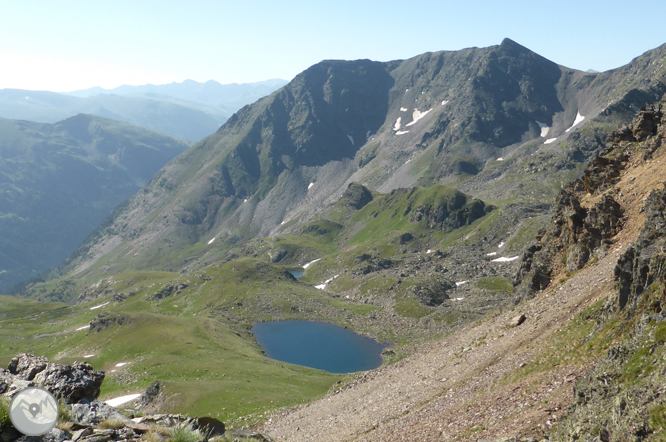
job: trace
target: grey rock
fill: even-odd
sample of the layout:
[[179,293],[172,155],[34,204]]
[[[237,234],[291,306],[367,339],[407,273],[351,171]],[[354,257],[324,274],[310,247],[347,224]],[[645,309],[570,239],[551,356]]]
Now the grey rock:
[[50,432],[44,435],[40,436],[24,436],[18,439],[17,442],[63,442],[66,440],[71,439],[71,433],[62,430],[57,428],[53,428]]
[[33,386],[44,388],[56,396],[65,400],[70,403],[74,403],[86,398],[95,398],[99,396],[100,388],[104,378],[104,373],[100,371],[95,371],[91,365],[85,362],[68,365],[62,365],[51,363],[45,358],[23,353],[13,358],[9,365],[7,370],[0,374],[0,382],[10,387],[4,389],[6,395],[11,395],[26,388]]
[[512,319],[509,323],[510,328],[511,327],[517,327],[521,325],[525,322],[526,318],[526,314],[520,314]]
[[93,433],[93,429],[91,427],[87,427],[76,431],[72,434],[72,442],[77,442],[79,439],[84,438],[92,434]]
[[89,425],[98,425],[102,422],[108,420],[117,420],[127,422],[129,419],[116,410],[115,408],[97,400],[86,400],[79,403],[72,405],[72,409],[71,414],[74,421],[80,424]]

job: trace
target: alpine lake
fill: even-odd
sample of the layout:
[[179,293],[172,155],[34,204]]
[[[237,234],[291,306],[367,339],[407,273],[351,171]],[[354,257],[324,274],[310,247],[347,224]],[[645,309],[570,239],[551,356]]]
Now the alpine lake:
[[382,359],[381,355],[384,345],[372,339],[361,336],[352,331],[331,323],[312,321],[298,321],[290,320],[257,323],[252,329],[256,339],[262,348],[267,357],[280,361],[322,370],[332,373],[350,373],[373,369],[382,365]]

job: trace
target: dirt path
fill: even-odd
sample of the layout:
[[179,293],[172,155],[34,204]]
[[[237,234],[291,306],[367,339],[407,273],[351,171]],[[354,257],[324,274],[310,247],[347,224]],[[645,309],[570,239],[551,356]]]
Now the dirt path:
[[[417,353],[393,365],[370,372],[350,386],[308,405],[273,416],[260,431],[280,441],[424,441],[497,439],[507,437],[539,436],[553,424],[572,399],[572,387],[575,380],[586,372],[589,367],[562,366],[546,373],[536,374],[505,386],[499,382],[507,374],[535,358],[541,350],[549,346],[553,335],[584,309],[608,294],[613,288],[613,269],[621,251],[617,248],[598,263],[582,270],[560,287],[552,287],[512,311],[501,314],[465,328],[451,336],[429,344]],[[521,326],[512,328],[508,325],[515,316],[525,314],[527,319]]]

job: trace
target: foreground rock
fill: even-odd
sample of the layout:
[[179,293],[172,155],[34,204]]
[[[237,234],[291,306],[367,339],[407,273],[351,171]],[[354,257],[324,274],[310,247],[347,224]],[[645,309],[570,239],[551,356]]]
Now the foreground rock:
[[93,399],[99,396],[101,386],[105,376],[103,371],[95,371],[91,365],[85,362],[77,362],[71,365],[63,365],[52,363],[43,357],[38,357],[25,353],[14,357],[8,366],[7,370],[0,369],[0,394],[7,396],[12,396],[16,393],[28,387],[40,387],[47,390],[57,397],[69,403],[75,403],[85,399]]
[[[97,399],[105,372],[95,371],[89,363],[75,363],[71,365],[61,365],[49,362],[46,358],[21,353],[12,359],[7,369],[0,369],[0,400],[7,403],[14,394],[28,387],[38,387],[45,388],[61,400],[60,419],[56,427],[48,434],[38,437],[24,436],[16,430],[0,411],[0,442],[115,442],[147,440],[155,442],[177,439],[192,441],[204,441],[227,433],[224,423],[212,417],[193,417],[177,414],[157,414],[138,417],[121,413],[118,409]],[[138,408],[145,412],[156,409],[164,392],[164,383],[155,381],[136,402]],[[246,430],[240,430],[231,434],[237,440],[271,441],[271,439],[259,433]]]

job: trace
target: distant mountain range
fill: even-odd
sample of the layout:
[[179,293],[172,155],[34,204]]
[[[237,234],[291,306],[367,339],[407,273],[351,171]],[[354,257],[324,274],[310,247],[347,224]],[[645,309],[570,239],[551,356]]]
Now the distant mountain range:
[[110,90],[96,88],[64,94],[44,91],[33,91],[14,89],[0,90],[0,117],[46,123],[53,123],[80,113],[91,114],[127,122],[131,124],[158,131],[173,137],[190,141],[198,141],[216,131],[226,121],[228,117],[243,106],[271,93],[287,82],[282,80],[272,80],[255,83],[222,85],[213,81],[202,83],[189,80],[182,83],[174,83],[166,85],[123,86]]
[[70,254],[100,222],[107,218],[115,207],[144,186],[161,167],[188,148],[189,144],[153,131],[97,116],[80,114],[57,123],[50,124],[0,119],[0,290],[7,289],[11,284],[35,276],[56,265]]

